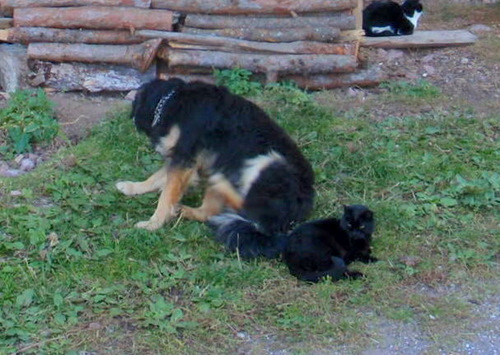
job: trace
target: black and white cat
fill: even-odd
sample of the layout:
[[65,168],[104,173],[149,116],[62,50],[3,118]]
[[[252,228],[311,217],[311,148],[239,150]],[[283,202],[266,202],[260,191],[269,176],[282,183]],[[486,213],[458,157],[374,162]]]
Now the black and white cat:
[[287,265],[291,274],[304,281],[317,282],[328,275],[333,281],[346,278],[356,278],[364,276],[360,272],[348,270],[347,265],[356,260],[366,263],[374,262],[378,260],[371,256],[371,241],[375,226],[373,212],[363,205],[344,206],[344,213],[341,219],[331,218],[308,222],[301,225],[291,232],[283,254],[283,259]]
[[390,36],[411,35],[416,28],[419,20],[423,12],[423,7],[419,0],[405,0],[402,5],[392,1],[383,0],[385,1],[375,1],[366,7],[363,12],[363,26],[366,36],[378,37],[379,36]]

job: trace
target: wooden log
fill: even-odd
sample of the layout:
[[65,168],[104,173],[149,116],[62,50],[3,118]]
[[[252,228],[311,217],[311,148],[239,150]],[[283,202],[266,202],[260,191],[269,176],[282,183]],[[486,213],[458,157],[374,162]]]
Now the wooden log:
[[12,27],[13,23],[13,22],[12,18],[0,18],[0,29],[4,29]]
[[0,30],[0,41],[12,43],[18,43],[27,44],[37,42],[79,43],[96,44],[135,44],[144,42],[147,38],[131,34],[130,31],[86,30],[59,29],[36,27],[14,27],[6,30]]
[[136,35],[152,38],[162,38],[168,40],[169,44],[173,45],[178,44],[201,46],[205,48],[210,47],[219,51],[240,52],[267,53],[296,54],[332,54],[349,55],[354,54],[354,44],[350,43],[341,43],[335,44],[314,42],[302,41],[287,43],[273,43],[257,42],[228,38],[212,36],[204,36],[173,32],[145,30],[138,30]]
[[359,70],[353,73],[329,74],[321,74],[304,76],[302,75],[295,75],[281,76],[279,80],[287,80],[294,81],[299,87],[311,90],[333,89],[334,88],[358,86],[361,87],[366,87],[375,86],[388,79],[379,68],[374,67],[367,69]]
[[249,40],[251,41],[276,42],[284,43],[282,42],[305,41],[332,42],[340,36],[340,30],[337,28],[323,26],[325,27],[307,27],[297,28],[292,30],[288,29],[247,28],[210,29],[211,30],[185,27],[181,29],[183,33],[203,35],[211,35]]
[[203,67],[224,69],[235,68],[244,68],[253,72],[268,73],[295,74],[326,73],[333,73],[354,71],[357,67],[357,60],[354,56],[342,55],[315,55],[311,54],[295,55],[293,54],[285,55],[241,54],[213,51],[176,50],[165,48],[158,50],[158,57],[167,61],[170,68],[189,66],[194,67],[198,66]]
[[150,8],[151,4],[151,0],[0,0],[0,7],[7,13],[12,13],[13,8],[40,7],[56,7],[79,6],[120,6],[131,7]]
[[71,63],[57,63],[34,61],[31,66],[32,72],[32,76],[36,81],[37,86],[45,87],[60,91],[87,91],[91,92],[112,91],[129,91],[139,88],[143,83],[148,82],[156,77],[156,69],[153,65],[147,72],[142,73],[135,69],[125,66],[97,64]]
[[226,16],[206,15],[188,14],[185,19],[184,25],[188,27],[211,29],[236,28],[261,28],[274,29],[312,27],[335,27],[344,30],[351,30],[356,28],[356,19],[349,10],[348,12],[331,13],[326,16],[309,16],[287,17],[267,17],[245,16]]
[[147,29],[164,30],[168,31],[172,30],[174,16],[173,12],[165,10],[152,10],[135,8],[117,7],[108,7],[91,6],[87,7],[59,8],[16,8],[14,11],[14,25],[20,27],[39,27],[89,29],[110,29],[114,30],[123,29]]
[[242,1],[226,0],[152,0],[152,8],[160,8],[174,10],[186,13],[226,14],[234,15],[235,14],[285,14],[298,13],[319,12],[338,11],[350,9],[354,9],[357,4],[357,0],[262,0],[246,0]]
[[151,4],[151,0],[0,0],[0,5],[3,8],[14,8],[37,7],[57,7],[80,6],[90,6],[94,5],[101,6],[118,6],[133,7],[150,8]]
[[44,61],[65,62],[106,63],[125,65],[129,65],[143,72],[147,70],[154,59],[162,39],[153,39],[145,42],[139,45],[104,45],[82,44],[41,43],[31,43],[28,47],[28,59],[36,59]]
[[467,30],[454,30],[450,31],[440,30],[438,31],[416,31],[413,35],[403,36],[377,37],[365,37],[362,39],[361,46],[365,47],[386,48],[420,48],[443,47],[467,45],[474,44],[478,38]]

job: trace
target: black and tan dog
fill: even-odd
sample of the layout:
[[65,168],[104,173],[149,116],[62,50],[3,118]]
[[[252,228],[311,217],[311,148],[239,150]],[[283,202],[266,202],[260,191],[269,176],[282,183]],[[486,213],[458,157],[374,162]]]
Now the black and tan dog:
[[[185,218],[208,222],[216,232],[217,239],[233,251],[238,251],[241,257],[250,258],[260,256],[277,257],[285,245],[286,234],[295,222],[303,221],[312,209],[314,194],[313,186],[314,178],[311,166],[292,139],[255,104],[239,96],[233,95],[225,88],[199,82],[187,83],[179,79],[158,80],[142,85],[134,101],[132,114],[136,127],[147,135],[155,148],[165,159],[166,165],[143,182],[120,182],[116,184],[117,188],[126,195],[136,195],[156,191],[161,192],[156,210],[150,220],[135,224],[140,228],[156,230],[180,212]],[[206,177],[207,184],[201,206],[196,208],[179,205],[182,197],[189,185],[198,180],[199,175]]]

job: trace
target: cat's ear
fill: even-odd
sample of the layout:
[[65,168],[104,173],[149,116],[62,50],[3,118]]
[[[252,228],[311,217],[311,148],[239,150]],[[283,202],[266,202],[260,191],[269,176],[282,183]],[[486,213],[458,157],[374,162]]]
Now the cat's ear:
[[374,215],[373,211],[369,210],[366,210],[363,214],[366,218],[371,219],[373,219]]

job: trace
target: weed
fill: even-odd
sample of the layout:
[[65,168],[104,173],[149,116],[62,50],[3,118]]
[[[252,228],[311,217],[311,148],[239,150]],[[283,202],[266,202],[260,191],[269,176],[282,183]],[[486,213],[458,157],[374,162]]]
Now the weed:
[[0,132],[4,132],[8,141],[8,145],[0,150],[0,154],[5,154],[9,152],[18,153],[23,153],[31,150],[34,144],[50,142],[59,133],[59,127],[57,122],[54,118],[53,105],[51,101],[47,98],[43,90],[40,89],[36,90],[19,90],[12,94],[8,106],[0,111]]
[[235,94],[240,95],[252,96],[257,94],[262,89],[262,85],[260,83],[251,80],[252,76],[252,72],[248,70],[240,68],[237,68],[229,70],[224,70],[214,69],[214,75],[216,79],[216,84],[226,86],[229,90]]

